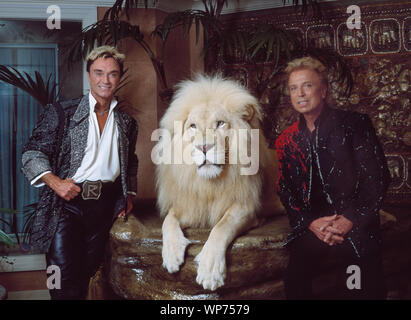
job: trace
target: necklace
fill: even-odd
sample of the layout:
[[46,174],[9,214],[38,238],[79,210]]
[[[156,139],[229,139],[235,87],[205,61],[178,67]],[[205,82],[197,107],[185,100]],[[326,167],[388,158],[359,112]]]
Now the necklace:
[[109,111],[109,108],[103,111],[95,111],[101,116],[102,116]]

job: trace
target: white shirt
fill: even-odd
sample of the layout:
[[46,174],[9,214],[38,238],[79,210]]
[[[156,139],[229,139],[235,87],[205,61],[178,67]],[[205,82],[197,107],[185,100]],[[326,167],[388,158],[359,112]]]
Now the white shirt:
[[[95,111],[95,106],[97,102],[90,92],[89,95],[89,103],[90,107],[89,126],[86,149],[80,166],[72,178],[76,183],[80,183],[86,180],[93,181],[101,180],[104,182],[110,181],[114,182],[120,174],[118,131],[114,116],[113,110],[117,104],[117,100],[113,99],[110,105],[108,117],[101,135]],[[43,182],[36,183],[40,178],[51,171],[47,171],[38,176],[31,181],[31,185],[38,187],[44,186]]]

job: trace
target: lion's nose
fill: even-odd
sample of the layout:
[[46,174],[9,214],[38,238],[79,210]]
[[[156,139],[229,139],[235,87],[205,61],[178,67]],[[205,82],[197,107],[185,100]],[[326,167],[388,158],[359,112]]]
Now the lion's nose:
[[214,148],[214,144],[200,144],[202,145],[197,145],[196,148],[203,152],[205,155],[213,146]]

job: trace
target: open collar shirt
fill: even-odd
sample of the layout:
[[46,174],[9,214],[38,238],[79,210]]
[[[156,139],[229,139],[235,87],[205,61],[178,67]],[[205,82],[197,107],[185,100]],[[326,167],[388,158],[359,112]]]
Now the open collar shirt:
[[[80,166],[72,178],[77,183],[83,183],[85,180],[94,181],[100,180],[104,182],[110,181],[114,182],[120,173],[119,148],[119,138],[118,129],[115,123],[114,115],[113,111],[117,104],[117,100],[113,99],[110,105],[108,117],[101,135],[95,111],[96,101],[90,91],[89,96],[89,101],[90,111],[88,120],[89,124],[88,129],[87,144],[83,158]],[[51,171],[46,171],[32,180],[31,184],[37,187],[45,186],[40,178]]]

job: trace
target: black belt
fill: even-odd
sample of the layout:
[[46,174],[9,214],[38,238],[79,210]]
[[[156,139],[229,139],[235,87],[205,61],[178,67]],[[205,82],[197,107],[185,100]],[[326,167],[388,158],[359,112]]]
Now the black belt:
[[102,182],[101,180],[95,181],[89,181],[87,180],[83,182],[78,184],[77,185],[81,187],[81,195],[83,200],[98,200],[100,197],[103,191],[104,190],[110,187],[114,186],[114,184],[118,181],[114,182]]

